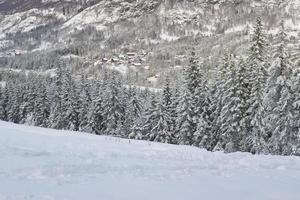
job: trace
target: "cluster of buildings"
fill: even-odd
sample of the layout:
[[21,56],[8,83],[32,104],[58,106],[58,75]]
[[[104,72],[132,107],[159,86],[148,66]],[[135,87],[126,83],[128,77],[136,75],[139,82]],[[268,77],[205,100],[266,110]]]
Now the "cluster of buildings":
[[127,52],[129,53],[116,55],[108,58],[109,57],[103,57],[98,60],[97,64],[104,65],[108,64],[109,65],[114,65],[116,66],[121,65],[125,65],[129,67],[134,67],[139,69],[150,70],[150,66],[146,65],[146,61],[145,56],[148,54],[144,53],[138,54],[139,53],[131,52]]

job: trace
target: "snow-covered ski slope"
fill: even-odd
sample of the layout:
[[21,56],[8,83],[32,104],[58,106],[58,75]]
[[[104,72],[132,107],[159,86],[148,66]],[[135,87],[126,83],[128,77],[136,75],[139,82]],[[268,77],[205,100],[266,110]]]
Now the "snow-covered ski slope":
[[227,154],[207,152],[194,147],[168,145],[141,141],[132,141],[115,138],[96,136],[65,131],[61,131],[17,125],[0,121],[0,200],[8,200],[98,200],[235,200],[300,200],[300,157],[255,156],[244,153]]

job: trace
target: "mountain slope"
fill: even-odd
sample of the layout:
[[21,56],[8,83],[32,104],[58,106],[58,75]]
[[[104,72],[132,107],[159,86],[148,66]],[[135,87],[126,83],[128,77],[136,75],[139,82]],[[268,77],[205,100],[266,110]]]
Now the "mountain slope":
[[243,153],[228,154],[207,152],[193,147],[168,145],[138,141],[132,141],[115,138],[96,136],[70,132],[30,127],[3,122],[0,122],[0,200],[23,200],[34,199],[39,200],[62,199],[68,200],[85,199],[105,199],[109,200],[128,199],[133,200],[137,199],[156,200],[207,199],[214,200],[221,199],[269,200],[280,199],[297,200],[300,194],[299,190],[300,172],[300,157],[254,156]]
[[[81,69],[93,73],[100,65],[97,61],[106,58],[110,59],[131,52],[137,53],[141,58],[135,63],[151,69],[145,73],[140,70],[142,75],[149,76],[172,70],[186,64],[188,52],[194,47],[199,56],[209,61],[210,66],[214,67],[226,47],[239,55],[245,54],[253,24],[257,16],[262,16],[266,30],[272,37],[277,33],[280,22],[284,20],[289,39],[291,44],[297,44],[300,30],[300,0],[277,1],[273,0],[216,0],[212,1],[204,0],[197,1],[191,0],[85,0],[70,1],[42,0],[13,1],[1,0],[0,4],[0,67],[28,68],[52,68],[56,66],[59,58],[66,61],[72,68]],[[129,69],[133,66],[132,62],[124,62],[116,65],[123,65]],[[73,59],[66,58],[66,56],[77,56]],[[135,66],[134,74],[140,69]]]

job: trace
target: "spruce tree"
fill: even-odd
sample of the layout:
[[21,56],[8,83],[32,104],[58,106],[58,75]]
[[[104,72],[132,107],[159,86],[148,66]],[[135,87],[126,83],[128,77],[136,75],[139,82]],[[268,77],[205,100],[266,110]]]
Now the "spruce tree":
[[279,80],[278,79],[283,75],[285,76],[289,74],[284,74],[288,71],[286,70],[291,71],[291,64],[288,57],[286,46],[287,39],[285,38],[287,37],[284,28],[283,21],[281,24],[281,28],[279,34],[276,35],[274,47],[275,47],[275,50],[272,57],[273,62],[271,66],[269,71],[269,75],[266,86],[265,108],[267,112],[271,112],[276,106],[281,94],[280,94],[282,87]]
[[126,106],[124,127],[126,134],[125,138],[126,137],[129,137],[129,134],[131,138],[135,138],[134,131],[135,133],[134,128],[135,124],[139,122],[141,117],[141,115],[143,108],[141,101],[138,95],[135,87],[131,87],[130,85],[127,97],[127,106]]
[[163,88],[163,92],[160,101],[153,100],[152,105],[148,111],[148,115],[146,123],[150,124],[145,126],[151,127],[149,132],[146,134],[146,138],[151,141],[161,142],[166,143],[174,143],[175,141],[174,133],[172,132],[174,120],[172,114],[173,111],[172,106],[172,94],[169,77],[167,77],[166,82]]
[[188,91],[190,95],[191,100],[190,104],[191,108],[191,113],[193,121],[195,125],[194,129],[192,133],[193,134],[194,134],[196,130],[196,126],[198,119],[198,118],[201,113],[201,98],[200,100],[203,91],[202,87],[203,81],[202,79],[203,77],[201,73],[198,57],[196,55],[194,51],[192,51],[189,60],[189,65],[186,67],[185,72],[185,83],[184,85]]
[[246,99],[245,98],[245,94],[244,81],[243,79],[245,75],[244,72],[243,64],[241,63],[238,65],[235,63],[233,54],[231,56],[230,67],[228,72],[228,76],[226,80],[225,87],[223,102],[223,106],[221,112],[221,116],[220,116],[222,124],[221,125],[221,131],[222,135],[221,138],[222,148],[227,152],[233,152],[241,150],[242,137],[245,130],[244,122],[245,104]]
[[[274,130],[270,139],[269,144],[270,152],[274,154],[283,155],[291,155],[293,151],[293,143],[296,139],[296,137],[293,133],[293,127],[291,123],[293,119],[293,109],[292,92],[290,86],[286,87],[284,87],[281,92],[282,94],[277,106],[274,108],[273,115],[276,115],[277,122]],[[290,83],[283,83],[288,85]]]
[[299,68],[294,70],[294,74],[292,80],[292,91],[293,95],[292,104],[293,105],[292,116],[291,124],[292,128],[292,135],[294,138],[295,139],[293,143],[293,150],[292,154],[295,155],[300,156],[300,70]]
[[[211,88],[210,95],[211,93],[211,103],[209,107],[211,113],[210,117],[212,126],[207,139],[205,137],[206,141],[205,148],[210,151],[214,151],[223,150],[219,147],[218,143],[220,139],[221,135],[220,131],[221,123],[220,117],[222,106],[222,102],[223,94],[221,91],[223,80],[218,78],[220,80],[217,80]],[[217,148],[215,147],[218,146]]]
[[79,102],[80,106],[79,117],[79,123],[80,121],[79,130],[82,131],[87,132],[91,132],[91,126],[90,122],[92,110],[91,111],[92,106],[92,102],[91,87],[87,79],[86,80],[86,76],[82,75],[79,90],[80,94],[79,95]]
[[202,80],[198,58],[193,50],[189,59],[189,64],[184,70],[183,74],[184,78],[181,97],[179,100],[179,104],[177,110],[177,114],[178,118],[177,121],[176,136],[177,134],[179,144],[190,145],[194,144],[194,135],[197,129],[197,125],[200,113],[199,106],[199,102]]
[[174,137],[170,130],[171,118],[168,111],[166,106],[164,105],[162,99],[160,102],[156,102],[152,110],[150,110],[151,116],[148,117],[149,120],[151,120],[151,131],[146,134],[146,138],[150,141],[160,142],[165,143],[173,143]]
[[61,65],[59,65],[57,71],[57,76],[54,77],[54,79],[53,84],[51,88],[52,92],[51,99],[50,98],[51,104],[49,120],[49,126],[50,128],[59,129],[63,129],[62,120],[62,116],[63,108],[62,110],[63,104],[62,105],[63,98],[62,100],[63,90],[63,77],[64,73],[63,69]]
[[113,72],[110,81],[108,88],[108,92],[104,106],[105,110],[104,109],[104,114],[106,119],[107,127],[106,134],[111,134],[117,136],[121,136],[125,134],[122,130],[123,129],[124,117],[125,111],[124,106],[122,103],[122,86],[121,81],[116,72]]
[[277,49],[273,57],[274,61],[270,69],[270,76],[267,82],[267,92],[265,100],[265,106],[267,115],[265,119],[266,123],[265,131],[268,135],[270,137],[269,146],[271,153],[278,154],[291,154],[292,150],[291,145],[291,139],[295,139],[292,136],[292,132],[290,123],[291,121],[290,117],[293,108],[291,100],[293,96],[291,89],[292,85],[291,86],[292,69],[286,49],[286,32],[285,34],[283,23],[282,23],[280,32],[276,39],[278,40],[276,45]]
[[72,77],[69,81],[68,86],[69,87],[68,91],[68,99],[66,103],[67,109],[66,115],[67,129],[70,130],[77,131],[79,130],[81,121],[80,120],[80,115],[81,107],[82,105],[80,101],[80,97],[79,92],[77,86],[73,80]]
[[9,96],[10,92],[9,89],[11,89],[10,85],[11,85],[10,83],[6,83],[5,87],[4,88],[0,88],[2,92],[1,91],[0,106],[0,120],[9,121],[8,116],[9,104],[10,94]]
[[168,75],[165,80],[165,83],[163,87],[163,91],[162,96],[161,103],[163,107],[164,112],[169,116],[169,120],[167,120],[167,124],[166,124],[168,131],[174,131],[175,127],[175,123],[176,117],[175,112],[176,114],[176,107],[173,102],[175,100],[173,96],[172,88],[170,84],[170,79]]
[[163,104],[164,106],[169,107],[172,103],[172,93],[170,83],[170,79],[168,75],[165,80],[165,83],[163,89],[163,97],[162,95]]
[[293,42],[293,48],[291,50],[291,60],[294,66],[300,68],[300,32]]
[[[192,96],[193,101],[195,106],[195,111],[194,122],[196,123],[197,127],[197,128],[194,134],[193,145],[198,146],[204,148],[206,148],[208,136],[211,130],[211,112],[210,108],[211,100],[209,96],[210,96],[210,90],[208,86],[208,82],[204,75],[203,69],[199,70],[198,80],[199,84],[196,89],[194,96]],[[204,68],[203,64],[202,63],[202,68]]]
[[157,113],[157,108],[158,104],[157,97],[154,95],[156,94],[152,94],[149,100],[150,101],[150,105],[148,105],[148,106],[145,110],[142,117],[143,117],[141,125],[143,126],[137,128],[141,130],[144,139],[148,140],[152,139],[148,136],[152,133],[151,132],[155,125],[154,123]]
[[9,121],[15,123],[19,123],[21,120],[20,109],[21,111],[20,106],[22,102],[22,91],[20,87],[16,84],[8,84],[7,87],[8,87],[9,95],[9,100],[7,108],[8,120]]
[[151,103],[153,103],[153,99],[151,98],[155,98],[154,95],[151,95],[149,90],[147,88],[145,91],[141,91],[141,97],[140,102],[141,100],[141,105],[143,105],[141,112],[139,116],[134,122],[131,132],[128,137],[131,139],[135,139],[139,140],[146,139],[146,133],[151,129],[146,124],[148,117],[149,112],[150,114],[151,107]]
[[249,146],[249,134],[247,128],[247,110],[249,107],[249,105],[247,101],[249,97],[250,93],[248,81],[246,65],[243,59],[241,59],[238,64],[237,66],[236,75],[236,80],[237,82],[235,88],[236,86],[237,103],[238,101],[237,111],[239,114],[239,133],[241,141],[240,140],[240,145],[239,150],[242,151],[246,152],[250,151]]
[[28,74],[28,77],[26,77],[26,81],[24,84],[22,91],[23,91],[22,100],[21,99],[22,102],[20,106],[20,114],[21,119],[20,123],[33,124],[34,124],[33,119],[33,115],[35,104],[35,103],[37,96],[37,89],[36,85],[40,84],[36,82],[31,81],[34,80],[38,79],[36,78],[38,77],[33,74]]
[[247,111],[248,113],[248,118],[249,122],[247,124],[249,125],[248,130],[251,134],[250,138],[252,142],[251,149],[251,153],[268,153],[266,141],[267,137],[264,131],[264,124],[263,119],[265,114],[264,109],[263,101],[265,89],[265,85],[267,77],[267,69],[269,66],[267,58],[268,58],[266,51],[267,51],[267,44],[265,35],[264,35],[262,22],[260,18],[257,18],[254,33],[252,38],[252,42],[250,50],[250,54],[248,59],[249,77],[249,84],[251,89],[249,98],[248,103],[249,107]]
[[145,133],[144,129],[145,117],[144,115],[145,111],[143,111],[140,118],[137,119],[134,123],[131,130],[130,134],[128,136],[129,140],[130,139],[142,140],[145,139],[145,134],[143,133]]
[[201,81],[200,76],[201,76],[200,72],[199,61],[194,51],[192,51],[189,60],[189,64],[187,68],[186,66],[185,72],[186,86],[190,93],[193,95],[196,93],[196,89],[198,88],[201,83]]
[[35,103],[33,114],[33,117],[34,125],[44,127],[48,127],[49,125],[50,106],[50,103],[48,97],[47,89],[44,82],[43,84],[42,82],[38,84],[40,85],[39,86],[37,90],[37,97]]
[[194,123],[193,114],[191,103],[191,95],[188,89],[184,87],[183,88],[181,94],[181,96],[179,102],[179,106],[177,109],[177,115],[178,117],[176,121],[177,126],[176,133],[177,140],[178,144],[183,145],[191,145],[194,143],[193,140],[196,124]]
[[[171,125],[170,129],[175,135],[176,138],[176,130],[177,126],[176,121],[178,118],[177,108],[179,107],[180,101],[180,97],[181,93],[180,91],[180,87],[178,86],[179,87],[174,87],[172,91],[171,106],[170,104],[169,109],[171,120]],[[176,141],[177,143],[177,140]]]
[[93,113],[91,119],[91,123],[92,131],[94,134],[101,135],[105,134],[106,128],[106,119],[104,115],[103,99],[102,96],[98,95],[100,96],[98,98],[94,100],[93,105]]
[[213,125],[207,139],[206,146],[207,149],[213,151],[220,151],[224,150],[224,144],[223,144],[221,139],[222,139],[223,130],[221,128],[223,121],[222,123],[221,113],[224,106],[224,94],[227,88],[226,87],[226,81],[229,76],[229,74],[227,74],[231,71],[229,70],[232,63],[231,58],[231,54],[226,50],[221,64],[219,65],[217,73],[217,77],[210,94],[211,94],[211,104],[209,107],[210,113],[211,111],[210,117]]
[[6,121],[7,119],[6,109],[7,103],[7,95],[6,90],[5,88],[7,87],[2,88],[0,85],[0,120],[2,120]]

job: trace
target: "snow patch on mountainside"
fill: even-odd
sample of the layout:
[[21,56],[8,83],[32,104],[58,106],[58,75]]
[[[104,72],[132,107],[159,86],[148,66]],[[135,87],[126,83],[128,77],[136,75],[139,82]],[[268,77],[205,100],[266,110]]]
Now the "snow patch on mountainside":
[[0,22],[1,25],[0,30],[1,32],[6,33],[27,32],[32,30],[38,27],[45,25],[51,21],[51,19],[54,20],[65,20],[65,17],[61,14],[58,13],[54,11],[54,9],[45,10],[37,9],[31,9],[31,10],[10,15],[4,15],[4,17]]
[[184,199],[195,200],[203,199],[216,200],[222,199],[241,200],[273,200],[277,199],[298,200],[300,193],[299,189],[300,175],[300,158],[296,157],[264,156],[254,156],[250,154],[242,153],[226,154],[209,152],[193,147],[162,144],[91,135],[66,131],[61,131],[23,126],[0,121],[0,200],[47,200],[51,199],[78,200],[84,199],[95,200],[120,200],[125,199],[138,200],[142,199],[149,200],[180,200]]
[[105,24],[109,24],[115,22],[118,18],[117,14],[116,16],[115,14],[116,10],[110,10],[108,11],[104,9],[100,9],[104,7],[105,0],[81,12],[73,17],[65,23],[64,24],[61,28],[63,29],[76,27],[76,29],[82,29],[87,25],[95,25],[99,30],[105,28]]

